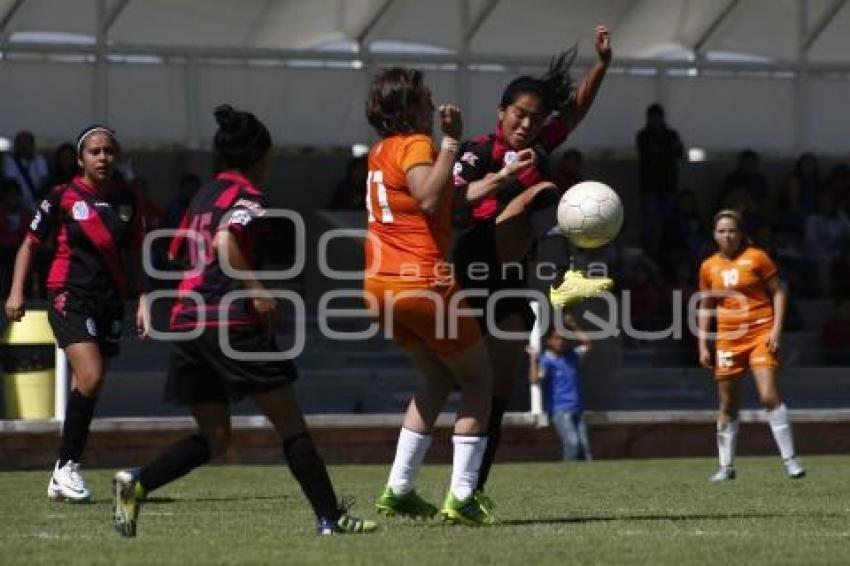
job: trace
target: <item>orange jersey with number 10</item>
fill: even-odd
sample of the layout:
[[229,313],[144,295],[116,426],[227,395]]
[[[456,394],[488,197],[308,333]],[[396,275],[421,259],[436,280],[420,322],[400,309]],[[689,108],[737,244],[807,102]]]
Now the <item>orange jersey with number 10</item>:
[[743,252],[733,259],[726,259],[718,252],[702,262],[699,277],[701,291],[731,291],[730,295],[716,298],[716,308],[718,331],[733,331],[742,326],[751,330],[757,327],[763,327],[773,323],[773,306],[767,292],[766,281],[777,274],[777,268],[765,252],[749,245]]
[[435,211],[430,215],[424,212],[406,184],[406,172],[418,165],[432,165],[437,157],[430,137],[420,134],[391,136],[382,140],[371,150],[368,160],[368,173],[366,205],[369,214],[366,247],[366,275],[411,275],[418,272],[424,277],[432,276],[436,265],[445,262],[451,237],[451,192],[447,191]]

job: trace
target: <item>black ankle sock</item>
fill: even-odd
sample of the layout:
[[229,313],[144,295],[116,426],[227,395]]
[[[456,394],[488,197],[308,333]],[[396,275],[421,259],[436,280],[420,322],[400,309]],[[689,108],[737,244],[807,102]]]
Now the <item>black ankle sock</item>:
[[339,518],[339,507],[335,493],[324,463],[317,451],[309,434],[306,432],[284,440],[283,445],[284,454],[291,472],[300,485],[317,517],[335,519]]
[[509,399],[498,397],[493,397],[491,403],[491,411],[487,431],[488,440],[482,460],[477,483],[476,490],[483,491],[489,475],[500,441],[502,422],[505,413],[509,403]]
[[86,396],[74,388],[70,393],[67,403],[59,456],[59,463],[60,467],[70,460],[79,462],[85,448],[97,398]]
[[146,493],[158,488],[185,475],[195,468],[207,463],[211,458],[211,451],[209,445],[203,436],[196,434],[180,440],[161,454],[152,462],[140,470],[139,481]]

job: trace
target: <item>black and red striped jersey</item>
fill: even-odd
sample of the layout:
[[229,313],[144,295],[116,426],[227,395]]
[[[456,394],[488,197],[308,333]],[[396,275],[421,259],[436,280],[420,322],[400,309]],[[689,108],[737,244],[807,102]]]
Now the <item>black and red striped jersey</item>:
[[56,249],[47,278],[47,288],[54,293],[70,291],[74,297],[90,305],[98,305],[122,303],[127,294],[127,280],[122,252],[128,250],[140,250],[144,239],[143,211],[136,195],[122,184],[114,184],[104,191],[96,189],[79,176],[68,183],[54,188],[38,205],[30,225],[27,238],[40,244],[55,236]]
[[171,330],[180,330],[223,325],[233,326],[258,324],[258,318],[249,298],[242,298],[230,302],[225,315],[222,309],[228,293],[243,289],[242,282],[224,273],[217,254],[212,244],[218,230],[228,230],[236,236],[239,248],[253,271],[262,267],[262,241],[269,232],[264,218],[267,204],[264,194],[245,176],[233,171],[225,171],[217,175],[215,179],[203,186],[193,199],[184,215],[180,228],[189,232],[179,234],[172,240],[169,253],[172,259],[181,259],[188,265],[178,289],[178,296],[171,311]]
[[[544,180],[550,180],[546,165],[546,159],[551,151],[558,147],[569,135],[570,127],[567,121],[559,115],[554,115],[543,127],[533,148],[537,154],[537,162],[523,170],[496,194],[489,195],[474,205],[462,211],[460,216],[455,219],[462,225],[495,219],[508,203],[526,188]],[[499,125],[493,132],[464,143],[460,149],[454,168],[454,187],[464,187],[470,183],[482,179],[489,173],[496,173],[506,164],[516,157],[517,152],[507,147]]]

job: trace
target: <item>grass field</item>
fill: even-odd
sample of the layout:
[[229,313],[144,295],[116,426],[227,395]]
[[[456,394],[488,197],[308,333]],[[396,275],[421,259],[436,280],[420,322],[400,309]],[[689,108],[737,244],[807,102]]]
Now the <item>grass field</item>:
[[[370,535],[321,538],[314,535],[311,513],[287,470],[281,467],[208,467],[159,491],[142,509],[137,539],[121,539],[111,527],[109,492],[110,470],[89,470],[86,477],[98,500],[92,505],[75,506],[47,502],[45,494],[47,472],[8,472],[0,474],[0,564],[146,564],[459,564],[760,564],[842,564],[850,561],[850,457],[808,457],[809,477],[794,482],[786,477],[777,458],[740,458],[736,482],[711,486],[706,480],[715,463],[707,459],[604,461],[580,464],[506,464],[495,467],[490,492],[498,506],[499,527],[476,529],[382,518],[380,532]],[[352,466],[331,468],[339,492],[356,496],[360,515],[375,517],[370,505],[386,478],[387,466]],[[420,491],[434,500],[442,499],[450,471],[447,466],[427,466],[421,474]]]

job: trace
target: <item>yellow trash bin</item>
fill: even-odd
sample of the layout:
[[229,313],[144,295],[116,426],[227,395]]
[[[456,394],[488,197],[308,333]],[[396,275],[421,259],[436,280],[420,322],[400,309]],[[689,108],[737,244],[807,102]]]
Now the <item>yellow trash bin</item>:
[[54,415],[55,375],[55,340],[47,318],[47,311],[27,311],[21,322],[10,322],[0,338],[0,361],[2,361],[5,407],[5,418],[34,420],[39,419],[51,419]]

